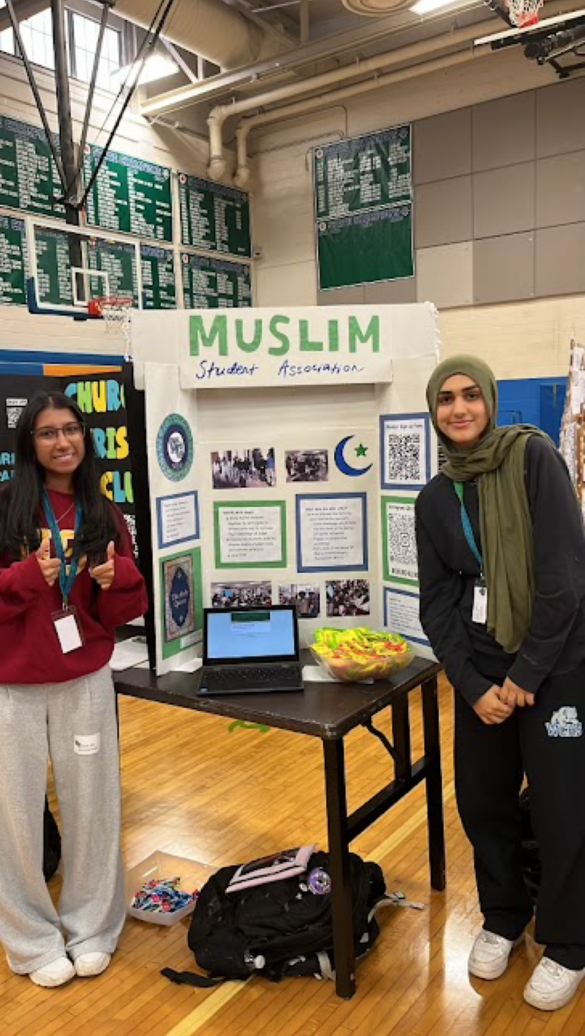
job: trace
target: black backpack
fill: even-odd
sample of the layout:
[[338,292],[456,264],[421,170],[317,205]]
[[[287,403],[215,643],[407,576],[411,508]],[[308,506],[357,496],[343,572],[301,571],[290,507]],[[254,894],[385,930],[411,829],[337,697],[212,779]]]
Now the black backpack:
[[[318,852],[312,854],[305,872],[299,875],[226,894],[226,889],[238,866],[220,868],[203,886],[196,904],[188,935],[188,943],[198,965],[212,976],[208,979],[188,972],[178,973],[166,968],[161,973],[173,981],[198,986],[209,986],[219,979],[246,979],[253,974],[260,974],[274,981],[290,976],[315,976],[332,978],[334,969],[332,921],[328,853]],[[380,932],[374,914],[376,906],[383,902],[396,902],[395,898],[385,895],[385,882],[382,870],[377,864],[363,861],[359,856],[350,853],[350,878],[352,894],[355,953],[357,958],[369,950]]]
[[45,798],[45,808],[43,822],[43,870],[45,878],[48,881],[55,873],[59,865],[61,854],[61,841],[59,829],[52,813],[49,807],[48,800]]

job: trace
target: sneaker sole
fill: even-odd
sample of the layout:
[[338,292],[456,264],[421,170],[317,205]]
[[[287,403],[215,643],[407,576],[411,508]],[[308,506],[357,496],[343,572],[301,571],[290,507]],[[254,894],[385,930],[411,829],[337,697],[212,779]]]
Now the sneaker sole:
[[534,1008],[543,1011],[554,1011],[562,1008],[569,1004],[578,992],[578,989],[553,1001],[542,1002],[537,994],[531,995],[530,991],[524,990],[524,1001]]

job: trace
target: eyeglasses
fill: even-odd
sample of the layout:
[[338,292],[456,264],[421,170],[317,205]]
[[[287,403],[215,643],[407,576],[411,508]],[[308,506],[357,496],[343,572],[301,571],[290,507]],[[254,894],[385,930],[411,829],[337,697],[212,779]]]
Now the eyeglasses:
[[34,439],[44,444],[51,444],[57,441],[61,432],[67,440],[74,440],[85,436],[85,425],[79,422],[71,422],[59,428],[53,427],[46,427],[35,430],[31,433]]

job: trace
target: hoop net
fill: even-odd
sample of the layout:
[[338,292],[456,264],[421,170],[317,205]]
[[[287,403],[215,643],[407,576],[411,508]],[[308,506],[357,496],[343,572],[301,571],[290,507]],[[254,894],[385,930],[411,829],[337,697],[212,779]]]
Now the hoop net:
[[543,4],[544,0],[508,0],[508,11],[511,22],[519,28],[527,28],[537,24],[539,20],[539,11]]
[[131,353],[131,331],[133,298],[125,296],[103,296],[91,300],[88,306],[88,310],[92,316],[100,316],[104,319],[107,333],[117,336],[122,336],[126,345],[125,354],[128,359]]

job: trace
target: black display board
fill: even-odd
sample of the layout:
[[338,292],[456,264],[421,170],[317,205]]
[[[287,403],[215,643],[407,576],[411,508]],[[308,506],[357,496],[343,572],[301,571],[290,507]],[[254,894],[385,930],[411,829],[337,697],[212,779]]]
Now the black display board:
[[246,307],[252,305],[252,293],[250,269],[249,265],[208,257],[195,255],[188,253],[181,253],[181,268],[184,305],[185,309]]
[[251,258],[250,221],[249,201],[246,192],[180,172],[178,176],[181,232],[181,243],[195,248]]
[[[87,199],[87,220],[89,224],[105,229],[133,234],[140,237],[172,242],[172,180],[169,168],[119,153],[109,151]],[[84,178],[87,185],[102,153],[102,149],[88,145],[85,150],[84,163]]]

